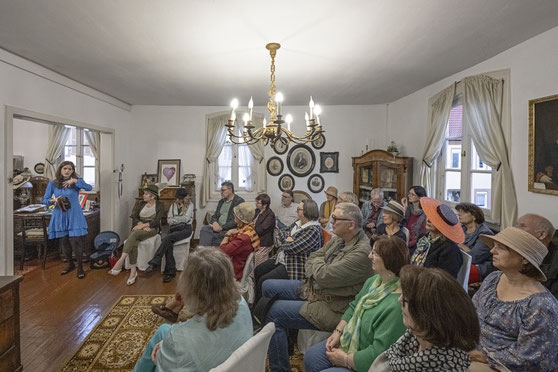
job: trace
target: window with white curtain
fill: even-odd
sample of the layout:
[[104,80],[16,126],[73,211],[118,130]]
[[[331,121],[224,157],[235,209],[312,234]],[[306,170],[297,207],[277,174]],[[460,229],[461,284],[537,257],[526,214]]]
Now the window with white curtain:
[[492,169],[482,162],[475,148],[469,131],[463,120],[463,108],[461,95],[457,95],[452,106],[450,113],[441,155],[438,161],[438,191],[439,199],[444,201],[453,206],[461,202],[471,202],[482,208],[486,217],[490,217],[491,205],[491,194],[493,175]]
[[67,126],[70,130],[70,134],[66,143],[63,154],[59,159],[59,163],[63,161],[72,161],[76,166],[76,172],[83,178],[85,182],[93,186],[94,191],[98,189],[98,165],[94,155],[91,150],[88,140],[84,133],[85,129],[78,128],[73,126]]
[[215,185],[216,187],[216,191],[220,190],[222,182],[230,181],[235,185],[235,190],[242,191],[252,191],[253,180],[252,179],[254,160],[249,148],[247,144],[233,144],[227,136],[227,138],[217,161],[217,167],[218,181]]

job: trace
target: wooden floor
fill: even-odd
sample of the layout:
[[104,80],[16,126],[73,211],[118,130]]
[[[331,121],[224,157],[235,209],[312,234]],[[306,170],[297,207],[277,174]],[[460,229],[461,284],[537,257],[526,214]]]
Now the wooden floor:
[[[176,279],[168,283],[163,283],[160,273],[155,273],[148,277],[139,276],[135,284],[131,286],[126,286],[127,272],[123,271],[116,277],[108,274],[108,270],[92,270],[86,267],[86,279],[77,279],[75,271],[64,276],[58,274],[66,266],[58,258],[54,258],[47,263],[47,267],[44,271],[40,267],[25,275],[20,285],[21,343],[22,364],[25,371],[39,371],[44,372],[57,371],[60,366],[77,351],[80,344],[121,295],[130,294],[173,294],[175,289]],[[36,261],[25,265],[39,265]]]

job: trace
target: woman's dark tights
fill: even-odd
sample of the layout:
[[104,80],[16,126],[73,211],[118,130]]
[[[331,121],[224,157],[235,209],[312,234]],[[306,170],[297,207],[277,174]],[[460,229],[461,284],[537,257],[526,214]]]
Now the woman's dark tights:
[[67,260],[67,265],[65,269],[61,272],[61,275],[65,275],[74,269],[75,267],[72,256],[72,248],[75,254],[77,263],[77,277],[81,279],[85,277],[83,269],[82,261],[83,251],[83,244],[82,237],[70,237],[66,236],[59,239],[59,244],[61,245],[63,253]]

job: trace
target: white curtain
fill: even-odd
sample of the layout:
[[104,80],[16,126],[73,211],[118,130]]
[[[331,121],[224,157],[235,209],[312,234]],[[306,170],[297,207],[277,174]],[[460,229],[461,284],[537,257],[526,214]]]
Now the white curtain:
[[453,84],[441,92],[432,99],[429,114],[429,129],[426,144],[422,158],[422,162],[420,172],[420,177],[421,183],[425,188],[429,197],[435,197],[435,180],[436,174],[435,169],[435,161],[441,152],[445,136],[445,133],[455,93],[455,84]]
[[[217,173],[217,167],[211,167],[217,160],[223,148],[226,137],[226,129],[225,124],[228,122],[229,114],[224,114],[210,119],[209,118],[206,129],[206,153],[204,158],[203,175],[201,186],[200,207],[205,207],[208,199],[209,201],[211,190],[216,186],[211,184],[209,176],[213,168]],[[213,179],[218,180],[218,174],[215,174]]]
[[[263,141],[260,141],[255,144],[249,145],[248,147],[255,161],[252,167],[252,186],[248,191],[255,189],[258,193],[265,192],[267,187],[267,176],[264,159],[265,149]],[[253,116],[253,124],[255,127],[255,129],[263,127],[263,115],[254,113]]]
[[86,137],[89,144],[91,150],[96,160],[99,161],[100,151],[99,153],[100,147],[100,133],[95,131],[85,130],[84,131],[85,137]]
[[54,179],[56,171],[56,159],[63,153],[65,145],[70,134],[70,129],[60,124],[55,124],[57,125],[52,125],[49,129],[48,148],[45,157],[46,162],[45,165],[45,177],[50,179]]
[[513,225],[517,216],[518,208],[512,172],[509,162],[509,155],[502,126],[503,86],[503,80],[494,79],[484,75],[478,75],[462,79],[464,92],[463,99],[463,120],[468,123],[475,147],[482,161],[495,170],[494,183],[492,187],[492,218],[496,221],[500,221],[502,229]]

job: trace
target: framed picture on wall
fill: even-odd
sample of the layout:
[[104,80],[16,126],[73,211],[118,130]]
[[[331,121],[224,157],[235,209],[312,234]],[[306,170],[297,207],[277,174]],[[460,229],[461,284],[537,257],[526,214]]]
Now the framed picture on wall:
[[151,174],[143,173],[141,179],[140,184],[140,188],[146,187],[149,185],[157,183],[157,174]]
[[310,176],[307,183],[308,188],[311,192],[316,193],[320,193],[323,189],[325,185],[325,182],[322,176],[318,174],[313,174],[315,175]]
[[332,172],[333,173],[339,173],[338,160],[339,152],[320,152],[320,173]]
[[293,175],[297,177],[304,177],[310,174],[313,170],[315,166],[315,157],[313,152],[309,146],[299,144],[293,147],[289,152],[287,156],[287,164],[288,168]]
[[289,174],[283,174],[279,179],[278,184],[279,188],[282,192],[288,190],[292,191],[294,189],[295,183],[294,178]]
[[158,160],[157,182],[162,183],[166,183],[168,187],[178,187],[180,183],[180,166],[181,162],[180,159],[165,159],[163,160]]
[[273,156],[268,160],[267,165],[267,170],[269,174],[273,176],[277,176],[281,174],[283,171],[284,165],[283,167],[283,162],[279,157],[275,156]]
[[528,173],[528,190],[532,192],[558,195],[558,95],[551,96],[534,99],[529,101],[529,150]]

